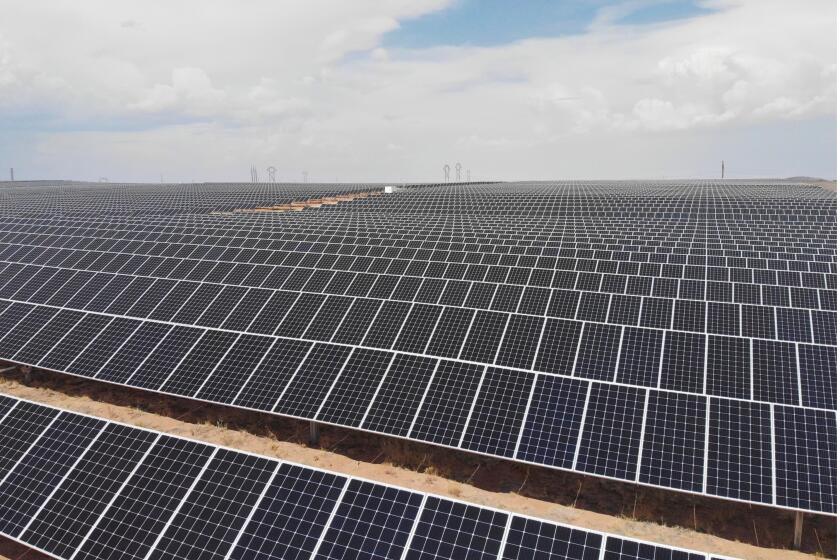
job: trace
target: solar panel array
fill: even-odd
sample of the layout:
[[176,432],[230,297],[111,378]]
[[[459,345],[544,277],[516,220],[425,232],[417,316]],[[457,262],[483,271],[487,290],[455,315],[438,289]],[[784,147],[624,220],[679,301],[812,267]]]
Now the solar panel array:
[[536,558],[551,560],[710,560],[709,554],[667,547],[573,527],[276,460],[57,409],[0,394],[0,533],[59,559],[170,558],[254,560],[281,559],[340,559],[345,558],[522,560]]
[[576,182],[422,187],[297,213],[214,214],[212,191],[206,204],[171,211],[125,196],[120,213],[98,215],[114,203],[94,188],[52,191],[50,208],[73,207],[73,213],[39,215],[36,201],[0,224],[0,324],[8,330],[0,340],[0,358],[108,382],[401,437],[498,457],[670,489],[813,512],[836,513],[836,201],[832,193],[808,185],[738,182],[678,183]]
[[95,216],[104,215],[170,215],[230,211],[255,208],[357,193],[383,191],[382,185],[349,184],[207,183],[173,184],[131,184],[56,182],[0,182],[0,214],[40,217],[51,215]]

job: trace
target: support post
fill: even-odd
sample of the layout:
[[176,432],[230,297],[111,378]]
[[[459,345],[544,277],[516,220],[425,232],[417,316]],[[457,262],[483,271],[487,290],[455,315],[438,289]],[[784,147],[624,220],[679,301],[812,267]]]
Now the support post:
[[27,365],[20,365],[19,368],[24,377],[24,383],[28,385],[32,380],[32,367]]
[[310,425],[309,442],[310,446],[318,446],[320,439],[320,424],[314,421],[310,421]]
[[802,536],[804,520],[804,513],[798,510],[795,514],[794,539],[794,547],[796,550],[800,550],[802,545]]

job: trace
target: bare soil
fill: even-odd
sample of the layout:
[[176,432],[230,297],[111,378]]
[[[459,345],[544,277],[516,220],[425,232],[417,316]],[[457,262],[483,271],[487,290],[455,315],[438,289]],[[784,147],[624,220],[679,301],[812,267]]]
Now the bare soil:
[[[794,513],[775,508],[762,507],[644,487],[507,461],[341,428],[322,426],[320,445],[316,448],[308,447],[309,423],[266,414],[197,402],[39,370],[27,386],[19,372],[0,373],[0,392],[63,408],[277,458],[530,515],[572,525],[650,541],[747,559],[770,560],[836,557],[836,518],[829,516],[805,515],[802,553],[786,549],[792,546]],[[0,539],[0,558],[35,560],[44,557],[7,540]]]

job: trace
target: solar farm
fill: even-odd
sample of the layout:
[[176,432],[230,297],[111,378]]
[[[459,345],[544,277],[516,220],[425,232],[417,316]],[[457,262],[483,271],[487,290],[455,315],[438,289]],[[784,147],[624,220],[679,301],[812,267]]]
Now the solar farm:
[[[314,447],[322,430],[336,430],[455,454],[556,475],[660,492],[677,508],[698,499],[722,511],[738,505],[787,517],[791,542],[801,538],[802,522],[834,524],[837,511],[836,194],[805,182],[723,181],[592,181],[422,184],[113,184],[45,182],[0,183],[0,359],[6,375],[84,380],[118,391],[139,391],[158,401],[177,398],[305,425]],[[508,510],[502,497],[492,506],[279,458],[137,426],[0,393],[0,535],[47,556],[62,559],[438,559],[715,560],[725,556],[701,547],[681,547]],[[824,555],[834,555],[836,543],[820,542]]]

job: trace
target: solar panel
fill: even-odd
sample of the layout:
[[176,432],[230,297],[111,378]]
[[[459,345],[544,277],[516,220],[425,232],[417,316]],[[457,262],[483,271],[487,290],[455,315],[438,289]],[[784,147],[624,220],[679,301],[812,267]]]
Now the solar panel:
[[70,557],[85,536],[93,527],[110,502],[152,446],[158,436],[150,432],[115,424],[108,424],[82,458],[32,519],[27,527],[21,534],[21,539],[40,549],[60,557]]
[[0,484],[0,499],[4,505],[0,513],[0,531],[14,536],[24,530],[33,516],[38,512],[40,505],[50,497],[52,489],[61,481],[63,476],[73,467],[88,447],[97,437],[106,423],[96,419],[72,415],[67,415],[62,413],[51,423],[27,452],[5,476]]
[[[270,206],[317,193],[361,193],[372,186],[223,185],[14,187],[0,203],[0,320],[10,328],[0,340],[0,358],[140,388],[390,434],[471,451],[619,479],[761,503],[783,504],[778,494],[738,490],[757,457],[706,445],[699,451],[684,425],[686,441],[644,459],[667,463],[642,477],[641,446],[652,445],[660,418],[650,404],[688,393],[701,397],[684,410],[699,417],[719,399],[735,399],[728,414],[704,416],[719,423],[707,436],[752,440],[753,411],[776,405],[831,411],[836,407],[836,264],[834,195],[812,186],[779,182],[567,182],[464,185],[413,185],[388,196],[367,196],[302,212],[249,211],[251,202]],[[698,460],[708,468],[701,486],[693,477]],[[836,504],[808,502],[813,511],[836,511]],[[589,415],[617,405],[600,425]],[[573,392],[560,398],[550,388],[567,386]],[[814,484],[802,470],[798,484]],[[771,435],[780,420],[769,414]],[[822,440],[832,427],[819,422]],[[778,459],[771,444],[769,463]]]
[[250,512],[260,497],[263,489],[272,477],[277,465],[271,460],[224,449],[218,449],[168,523],[165,531],[159,538],[149,558],[153,559],[170,558],[174,559],[185,558],[224,558],[247,519]]
[[425,559],[479,558],[516,560],[534,558],[595,560],[602,557],[709,559],[708,555],[557,524],[525,516],[201,443],[52,408],[0,395],[0,405],[8,410],[0,425],[3,435],[17,434],[20,451],[0,483],[4,497],[0,533],[60,559],[151,558],[216,558],[251,559],[356,558]]
[[339,560],[347,558],[399,560],[408,541],[414,520],[421,506],[422,496],[416,493],[358,480],[350,480],[344,490],[342,498],[333,513],[331,520],[322,537],[315,558]]

